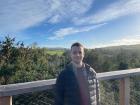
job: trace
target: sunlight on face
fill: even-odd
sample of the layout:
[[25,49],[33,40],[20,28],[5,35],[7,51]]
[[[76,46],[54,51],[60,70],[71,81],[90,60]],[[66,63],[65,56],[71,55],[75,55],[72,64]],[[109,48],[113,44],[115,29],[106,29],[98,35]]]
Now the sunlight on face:
[[77,46],[73,46],[71,49],[71,58],[74,63],[78,64],[83,61],[84,55],[84,48],[82,47]]

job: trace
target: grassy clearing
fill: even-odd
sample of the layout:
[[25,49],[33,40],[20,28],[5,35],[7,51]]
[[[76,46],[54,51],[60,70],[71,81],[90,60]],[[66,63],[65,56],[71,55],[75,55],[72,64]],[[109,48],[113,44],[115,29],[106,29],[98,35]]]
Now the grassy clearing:
[[58,55],[62,55],[64,52],[64,50],[48,50],[47,53],[51,55],[56,55],[54,54]]

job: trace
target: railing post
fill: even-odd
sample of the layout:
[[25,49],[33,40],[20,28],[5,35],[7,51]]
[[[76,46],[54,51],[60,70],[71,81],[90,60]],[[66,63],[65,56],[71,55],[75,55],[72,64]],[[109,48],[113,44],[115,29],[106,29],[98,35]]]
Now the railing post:
[[5,97],[0,97],[0,105],[12,105],[12,96],[3,96]]
[[119,92],[120,96],[120,100],[119,105],[130,105],[130,81],[129,77],[124,77],[126,78],[122,78],[120,81]]

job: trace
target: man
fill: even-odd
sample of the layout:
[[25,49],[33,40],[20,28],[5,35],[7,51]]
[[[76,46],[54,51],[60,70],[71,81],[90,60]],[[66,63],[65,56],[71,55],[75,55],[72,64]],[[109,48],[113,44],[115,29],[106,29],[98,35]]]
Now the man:
[[83,45],[77,42],[77,43],[72,44],[70,53],[71,57],[71,63],[67,65],[65,69],[59,74],[56,81],[55,90],[55,95],[56,93],[55,100],[55,105],[99,105],[100,98],[99,95],[99,85],[98,81],[96,77],[96,73],[93,68],[92,68],[87,64],[83,62],[84,54],[84,49]]

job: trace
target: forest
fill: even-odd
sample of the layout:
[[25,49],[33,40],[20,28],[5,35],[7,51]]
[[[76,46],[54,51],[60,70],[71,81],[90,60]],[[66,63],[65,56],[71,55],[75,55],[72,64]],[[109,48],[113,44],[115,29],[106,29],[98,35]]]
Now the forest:
[[[18,41],[17,42],[15,38],[12,38],[8,36],[7,36],[2,40],[0,40],[0,85],[12,84],[16,83],[20,83],[32,81],[52,79],[57,77],[58,75],[65,67],[70,61],[70,57],[69,54],[70,50],[65,48],[55,48],[49,49],[51,48],[41,48],[36,45],[37,44],[33,44],[30,46],[25,46],[24,42]],[[125,45],[123,46],[107,47],[101,48],[89,49],[85,49],[85,53],[84,62],[88,63],[90,65],[95,69],[97,73],[112,71],[118,70],[122,70],[136,68],[140,68],[140,45]],[[54,101],[53,90],[51,91],[46,91],[26,94],[14,96],[13,99],[13,105],[53,105]],[[101,99],[101,105],[118,105],[119,103],[119,97],[118,80],[109,80],[105,81],[100,81]],[[131,94],[130,105],[140,105],[140,76],[134,76],[136,77],[131,77]]]

